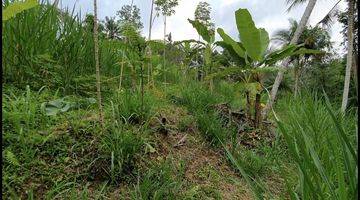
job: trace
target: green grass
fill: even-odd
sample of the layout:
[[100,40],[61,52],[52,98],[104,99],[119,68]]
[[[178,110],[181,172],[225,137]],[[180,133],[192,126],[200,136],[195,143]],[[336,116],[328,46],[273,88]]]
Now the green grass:
[[181,185],[181,176],[175,175],[180,171],[180,175],[182,169],[177,169],[171,162],[171,158],[166,160],[159,163],[160,164],[149,163],[151,166],[141,178],[139,177],[136,185],[134,185],[134,189],[131,193],[131,199],[154,199],[158,200],[165,199],[181,199],[182,194],[180,193]]
[[109,98],[110,100],[108,108],[107,113],[111,113],[111,117],[118,123],[142,124],[146,122],[155,115],[155,101],[157,100],[153,95],[148,92],[144,93],[144,97],[142,98],[140,91],[133,92],[129,90],[123,91],[115,91],[113,95]]
[[[140,91],[140,79],[148,80],[148,66],[144,64],[143,52],[146,40],[137,33],[129,33],[132,45],[126,45],[123,40],[108,40],[101,33],[99,44],[101,75],[101,86],[105,116],[105,125],[103,129],[98,122],[98,108],[95,102],[96,92],[92,27],[82,21],[81,15],[75,14],[75,10],[66,9],[61,13],[44,0],[40,6],[21,12],[3,24],[3,74],[2,129],[3,183],[2,198],[7,199],[200,199],[220,199],[225,192],[216,187],[226,175],[211,165],[189,172],[185,160],[175,160],[164,146],[171,145],[183,135],[198,134],[205,139],[204,145],[221,154],[228,165],[244,179],[257,199],[356,199],[358,190],[357,153],[357,114],[353,106],[356,102],[353,94],[350,99],[351,105],[345,116],[335,110],[337,101],[332,94],[331,105],[326,98],[305,93],[309,88],[304,87],[299,97],[295,99],[291,93],[291,73],[286,73],[275,110],[279,117],[273,138],[261,140],[256,147],[245,147],[238,141],[247,140],[246,133],[254,130],[250,127],[240,134],[234,125],[229,126],[213,106],[227,102],[233,110],[244,109],[246,105],[245,90],[249,85],[229,79],[214,78],[214,88],[210,91],[208,81],[196,81],[197,69],[190,69],[184,74],[180,66],[183,54],[169,43],[165,67],[163,65],[163,46],[161,42],[153,43],[152,62],[154,85],[145,85],[144,97]],[[68,110],[50,116],[46,105],[55,100],[73,106]],[[167,117],[171,130],[168,135],[158,135],[156,119],[159,115]],[[336,88],[343,79],[340,75],[334,83],[326,85],[326,91]],[[188,113],[169,113],[164,110],[179,107]],[[193,173],[199,179],[194,183],[187,180],[186,173]],[[184,146],[172,147],[172,151],[180,151],[192,142],[185,140]],[[122,83],[120,90],[120,67],[125,60]],[[264,85],[270,85],[275,77],[264,77]],[[320,91],[317,82],[308,82],[315,91]],[[341,70],[344,66],[339,63],[335,66]],[[6,0],[2,3],[8,5],[10,1]],[[202,180],[207,184],[196,184]],[[262,103],[268,98],[264,96]]]
[[316,97],[308,96],[304,96],[300,99],[292,100],[285,103],[289,111],[281,117],[278,123],[280,130],[288,148],[288,152],[298,167],[298,174],[299,178],[297,186],[290,189],[289,193],[292,199],[297,197],[308,199],[354,199],[357,195],[357,158],[356,149],[357,149],[355,128],[356,124],[356,117],[352,115],[344,117],[339,113],[335,113],[331,105]]
[[144,143],[142,139],[139,135],[128,130],[123,130],[116,128],[112,128],[105,133],[101,136],[100,149],[100,159],[104,169],[107,175],[110,179],[112,183],[116,183],[119,184],[119,181],[124,180],[124,177],[128,176],[134,170],[136,157],[141,154],[144,146]]

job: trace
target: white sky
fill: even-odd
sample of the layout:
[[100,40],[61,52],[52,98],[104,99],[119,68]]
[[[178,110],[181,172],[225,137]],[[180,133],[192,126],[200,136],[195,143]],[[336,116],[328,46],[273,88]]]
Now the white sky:
[[[286,12],[287,6],[285,0],[204,0],[211,4],[212,10],[211,16],[216,27],[222,28],[235,39],[238,34],[235,23],[234,12],[239,8],[247,8],[250,12],[257,27],[262,27],[266,29],[271,37],[274,32],[279,29],[286,28],[289,26],[288,19],[292,18],[299,21],[305,9],[306,4],[297,7],[290,12]],[[175,9],[176,13],[167,19],[167,33],[171,32],[173,40],[194,39],[198,38],[196,31],[187,20],[188,18],[193,19],[194,13],[196,6],[201,0],[179,0],[179,4]],[[115,16],[116,11],[120,10],[123,5],[127,4],[131,4],[131,0],[98,0],[98,6],[99,18],[103,19],[107,16]],[[323,18],[338,0],[318,0],[316,5],[310,18],[310,25],[314,25]],[[93,0],[60,0],[60,6],[73,8],[74,4],[76,10],[81,12],[83,16],[87,13],[93,13]],[[141,16],[141,20],[144,24],[144,28],[142,32],[144,36],[148,35],[150,8],[151,0],[134,0],[134,4],[140,8]],[[331,35],[335,50],[342,55],[343,47],[339,45],[343,39],[340,32],[341,26],[336,20],[331,29]],[[163,21],[161,15],[155,22],[152,32],[152,39],[161,39],[163,36]],[[344,1],[338,5],[341,10],[345,9],[346,5]],[[217,34],[217,39],[220,39]]]

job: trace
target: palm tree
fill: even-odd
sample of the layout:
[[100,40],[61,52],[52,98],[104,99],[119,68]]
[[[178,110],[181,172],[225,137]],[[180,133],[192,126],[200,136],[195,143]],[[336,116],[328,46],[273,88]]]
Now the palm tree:
[[283,29],[277,30],[274,34],[272,38],[273,41],[280,44],[281,45],[289,44],[292,39],[293,36],[298,26],[298,22],[297,21],[293,19],[289,19],[290,27],[289,29]]
[[94,29],[93,33],[94,37],[94,55],[95,59],[96,75],[96,80],[97,94],[99,109],[99,120],[102,127],[104,126],[104,122],[102,106],[101,90],[100,85],[101,82],[100,77],[99,57],[98,36],[98,31],[97,12],[97,0],[94,0]]
[[[332,46],[330,39],[329,31],[318,26],[313,27],[309,26],[305,26],[304,30],[300,36],[299,40],[298,40],[297,44],[304,44],[307,49],[322,50],[327,49],[325,50],[330,50]],[[316,59],[322,61],[322,56],[318,54],[312,54],[308,55],[306,54],[304,55],[298,55],[290,57],[290,61],[294,67],[294,75],[295,79],[294,90],[294,96],[296,97],[298,93],[299,89],[299,81],[302,70],[306,63],[311,59]],[[290,43],[293,36],[299,24],[294,20],[290,19],[290,29],[283,29],[276,31],[272,40],[282,45],[287,45]]]
[[348,43],[347,44],[347,56],[346,71],[344,85],[343,96],[341,110],[344,114],[347,106],[349,89],[350,82],[351,70],[353,58],[353,45],[354,41],[353,38],[353,34],[354,16],[353,18],[354,12],[354,4],[355,4],[354,0],[348,0],[348,22],[347,39]]
[[120,32],[120,28],[116,22],[114,17],[105,17],[104,26],[105,31],[108,39],[118,39],[119,37]]
[[[290,42],[290,44],[295,44],[299,41],[300,36],[303,31],[314,8],[317,1],[318,0],[308,0],[308,3],[306,8],[301,19],[297,28]],[[271,92],[270,97],[263,112],[263,119],[266,119],[268,113],[270,109],[271,109],[276,97],[278,89],[283,78],[284,74],[283,70],[280,70],[278,73],[272,88]],[[305,2],[305,0],[287,0],[287,4],[290,4],[288,11],[290,10],[297,5],[301,4]],[[290,59],[286,59],[282,64],[283,68],[287,68],[289,64]]]

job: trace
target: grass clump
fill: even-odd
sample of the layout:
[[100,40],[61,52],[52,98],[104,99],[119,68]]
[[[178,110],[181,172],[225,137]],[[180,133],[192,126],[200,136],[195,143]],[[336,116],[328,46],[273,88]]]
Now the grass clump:
[[131,92],[129,89],[124,91],[117,91],[111,98],[110,104],[108,107],[109,110],[108,113],[112,113],[112,117],[118,122],[128,123],[133,124],[142,124],[151,118],[154,114],[155,97],[148,93],[144,93],[143,100],[140,91]]
[[190,112],[195,113],[208,110],[211,106],[217,103],[221,102],[221,99],[213,93],[212,93],[206,88],[200,84],[194,82],[190,82],[181,92],[181,101],[180,101],[182,104],[187,106]]
[[[165,199],[178,199],[182,196],[180,192],[181,186],[181,177],[177,176],[178,170],[173,170],[177,168],[173,166],[170,159],[166,159],[168,160],[163,161],[159,164],[152,164],[152,165],[134,187],[134,189],[131,193],[132,199],[154,199],[158,200]],[[178,174],[183,174],[182,172]]]
[[122,179],[124,179],[124,175],[131,174],[135,166],[135,160],[136,156],[140,154],[143,148],[144,143],[141,137],[131,131],[127,130],[121,130],[113,128],[106,132],[102,137],[100,147],[101,155],[101,159],[105,161],[105,171],[110,178],[113,183],[117,182]]
[[224,141],[226,140],[228,135],[228,131],[223,127],[223,124],[219,118],[217,113],[216,112],[212,112],[206,113],[207,112],[204,112],[196,114],[196,118],[199,130],[206,139],[212,144],[216,146],[220,146],[220,141]]
[[333,111],[329,103],[325,103],[319,98],[306,95],[299,99],[288,101],[287,106],[289,110],[286,115],[278,122],[280,130],[288,148],[289,153],[298,167],[298,176],[300,177],[296,186],[288,186],[291,199],[301,198],[308,199],[355,199],[357,196],[357,157],[355,140],[356,136],[355,129],[355,116],[350,116],[344,117]]

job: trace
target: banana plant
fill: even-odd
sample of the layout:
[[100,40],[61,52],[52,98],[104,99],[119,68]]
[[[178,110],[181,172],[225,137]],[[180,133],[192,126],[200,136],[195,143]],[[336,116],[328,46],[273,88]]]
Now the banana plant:
[[182,70],[185,75],[190,65],[190,64],[197,55],[200,52],[204,50],[205,43],[191,39],[192,40],[185,40],[174,42],[174,45],[179,47],[179,49],[183,52],[184,56],[182,62],[181,70]]
[[[208,71],[210,75],[212,72],[212,54],[215,48],[216,48],[215,43],[215,32],[210,29],[205,25],[199,21],[197,20],[192,20],[188,19],[189,23],[193,24],[192,25],[205,42],[206,43],[202,43],[204,46],[204,60],[205,66],[204,66]],[[212,84],[212,79],[210,79],[210,84]],[[210,88],[212,88],[212,85],[210,85]]]
[[[226,49],[233,58],[236,63],[236,67],[231,67],[220,73],[212,74],[212,77],[220,75],[222,76],[234,74],[246,74],[246,79],[248,84],[255,82],[258,86],[255,92],[256,99],[255,102],[255,113],[254,126],[257,128],[260,122],[260,94],[262,90],[262,76],[264,71],[277,70],[274,66],[277,62],[282,60],[290,56],[302,54],[311,54],[324,53],[320,51],[307,49],[303,47],[305,45],[287,45],[278,50],[268,53],[269,41],[269,36],[266,30],[262,28],[257,28],[254,23],[252,17],[247,9],[240,9],[235,12],[236,23],[240,38],[241,41],[236,41],[227,34],[226,34],[222,28],[216,29],[222,40],[214,43],[224,49]],[[245,92],[248,96],[249,91]]]
[[8,20],[13,17],[17,14],[29,9],[30,9],[38,5],[39,5],[37,1],[38,0],[28,0],[21,2],[16,2],[9,4],[4,10],[3,8],[2,16],[2,20],[3,22]]

